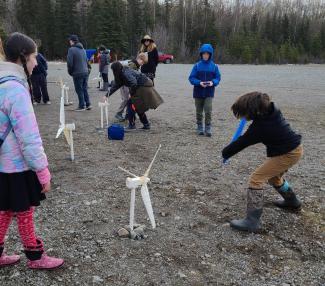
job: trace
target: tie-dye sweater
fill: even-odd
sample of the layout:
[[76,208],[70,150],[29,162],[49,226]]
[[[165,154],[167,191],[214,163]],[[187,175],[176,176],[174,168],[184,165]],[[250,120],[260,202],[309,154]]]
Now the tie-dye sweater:
[[15,76],[25,82],[25,86],[14,80],[10,80],[0,85],[0,134],[3,135],[10,122],[12,129],[0,149],[0,172],[5,173],[16,173],[31,170],[35,171],[41,184],[49,182],[51,178],[48,169],[48,161],[42,145],[42,141],[39,132],[27,83],[25,74],[23,68],[17,64],[6,62],[0,62],[0,78],[11,76]]

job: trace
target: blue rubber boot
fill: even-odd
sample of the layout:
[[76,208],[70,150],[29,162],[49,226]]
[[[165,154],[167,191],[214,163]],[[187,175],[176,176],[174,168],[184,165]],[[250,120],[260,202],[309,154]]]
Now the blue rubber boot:
[[212,129],[210,124],[208,125],[206,125],[205,128],[205,134],[207,137],[211,137],[212,135]]
[[204,131],[203,126],[202,124],[197,124],[197,134],[200,135],[204,135]]

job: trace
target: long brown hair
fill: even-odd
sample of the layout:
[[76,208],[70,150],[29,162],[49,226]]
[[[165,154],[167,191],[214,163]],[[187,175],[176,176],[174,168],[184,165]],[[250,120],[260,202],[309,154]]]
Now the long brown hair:
[[270,113],[270,109],[271,103],[271,99],[269,95],[265,93],[254,91],[256,92],[251,92],[243,95],[238,98],[232,106],[231,108],[236,118],[245,118],[248,120],[253,120],[257,118],[262,117]]
[[0,61],[4,60],[5,57],[4,54],[3,46],[1,38],[0,39]]

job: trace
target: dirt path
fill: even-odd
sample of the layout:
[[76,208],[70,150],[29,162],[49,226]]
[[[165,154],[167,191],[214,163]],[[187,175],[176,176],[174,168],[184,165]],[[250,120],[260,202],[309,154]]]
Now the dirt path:
[[[325,285],[325,255],[324,251],[325,213],[324,207],[325,185],[324,155],[325,149],[325,65],[291,66],[221,66],[222,80],[214,101],[214,134],[212,138],[196,137],[194,130],[194,105],[191,95],[192,89],[187,80],[191,65],[160,65],[156,85],[166,103],[156,111],[148,113],[153,129],[149,132],[139,131],[128,135],[123,142],[108,141],[105,133],[95,130],[99,125],[99,112],[97,103],[101,96],[94,81],[90,81],[90,92],[94,110],[80,113],[66,111],[67,123],[76,122],[75,142],[76,162],[67,161],[69,151],[63,138],[54,139],[58,126],[60,92],[57,86],[49,84],[52,106],[35,106],[36,113],[53,176],[53,191],[38,210],[36,219],[38,232],[46,243],[49,254],[63,256],[67,262],[64,268],[54,272],[33,272],[25,268],[25,259],[17,266],[0,270],[0,285],[140,285],[245,285],[249,286],[274,285],[316,286]],[[233,158],[227,167],[221,165],[220,152],[230,139],[238,123],[228,110],[235,97],[252,90],[260,90],[271,94],[293,127],[303,135],[305,155],[299,165],[293,168],[287,177],[304,202],[303,212],[297,214],[287,213],[274,208],[271,203],[277,194],[268,187],[265,195],[264,232],[255,235],[236,232],[230,229],[228,223],[230,219],[242,216],[245,210],[245,188],[249,174],[264,158],[265,148],[260,145],[249,148]],[[116,166],[122,166],[138,174],[143,174],[160,142],[163,146],[151,173],[150,190],[158,226],[155,231],[151,231],[139,196],[137,196],[136,221],[148,225],[146,240],[138,241],[118,238],[115,234],[116,230],[128,223],[128,211],[130,194],[125,187],[125,174],[118,170]],[[62,76],[72,90],[73,86],[64,64],[50,63],[49,81]],[[21,247],[14,224],[10,230],[7,252],[18,251]],[[111,123],[121,98],[119,94],[112,95],[109,116]],[[91,78],[95,78],[97,67],[93,67]],[[76,103],[76,96],[71,93],[71,97]]]

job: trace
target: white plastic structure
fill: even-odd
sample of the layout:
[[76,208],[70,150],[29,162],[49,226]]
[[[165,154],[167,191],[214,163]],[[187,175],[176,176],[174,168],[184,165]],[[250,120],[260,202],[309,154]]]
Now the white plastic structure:
[[64,103],[65,101],[64,96],[61,96],[60,107],[60,125],[57,133],[56,138],[58,138],[62,132],[63,132],[68,143],[70,147],[70,156],[72,161],[74,161],[74,151],[73,136],[72,131],[76,130],[75,129],[75,125],[74,123],[68,124],[65,123],[65,116]]
[[101,77],[101,73],[98,73],[98,76],[92,79],[95,81],[98,81],[99,85],[99,88],[102,89],[103,87],[103,78]]
[[69,96],[68,91],[69,93],[69,87],[65,84],[63,83],[62,79],[60,79],[61,93],[61,97],[64,97],[64,106],[68,106],[73,104],[73,102],[69,102]]
[[98,105],[100,107],[101,121],[101,127],[103,130],[104,126],[104,110],[105,110],[106,126],[108,126],[108,108],[109,104],[107,100],[103,101],[105,102],[99,102]]
[[148,177],[153,164],[160,149],[162,145],[159,145],[154,157],[144,175],[140,177],[133,174],[127,170],[121,167],[117,167],[134,178],[126,178],[126,184],[127,188],[131,190],[130,211],[130,230],[132,231],[134,227],[134,220],[135,200],[135,193],[137,188],[141,186],[140,192],[141,192],[142,199],[150,221],[153,229],[155,229],[156,225],[151,201],[147,184],[151,181]]

